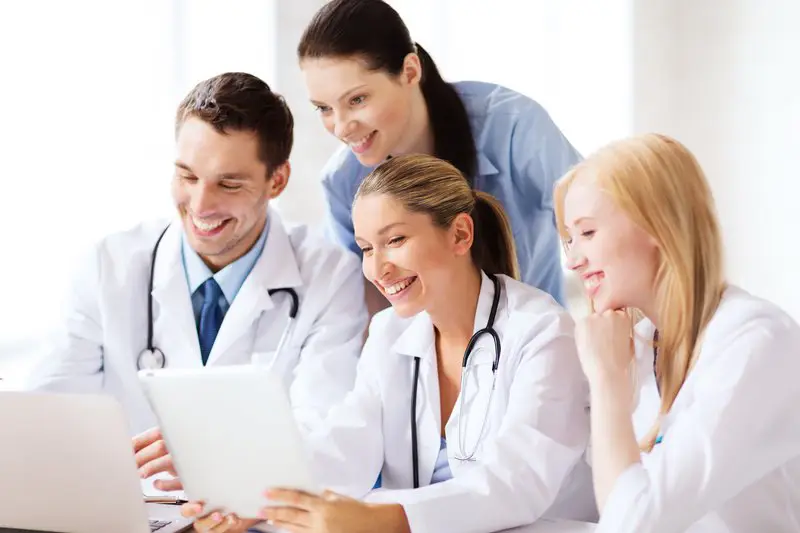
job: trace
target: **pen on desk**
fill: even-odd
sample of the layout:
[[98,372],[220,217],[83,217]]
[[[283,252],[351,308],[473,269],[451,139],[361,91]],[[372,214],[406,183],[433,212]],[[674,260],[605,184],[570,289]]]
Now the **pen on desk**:
[[160,496],[150,496],[144,495],[144,499],[145,503],[156,503],[160,504],[181,505],[188,502],[188,500],[172,496],[158,495]]

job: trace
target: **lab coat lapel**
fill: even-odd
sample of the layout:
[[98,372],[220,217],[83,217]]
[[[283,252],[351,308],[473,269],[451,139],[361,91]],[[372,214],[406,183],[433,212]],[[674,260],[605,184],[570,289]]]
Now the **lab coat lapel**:
[[[227,351],[244,336],[248,335],[252,337],[246,344],[252,350],[257,332],[256,324],[264,312],[276,308],[273,300],[268,293],[269,289],[290,287],[296,289],[302,286],[302,279],[291,242],[284,226],[275,210],[269,209],[269,230],[264,249],[226,314],[209,356],[208,365],[214,364],[224,357]],[[288,310],[282,314],[271,313],[285,322],[288,318]]]
[[[490,334],[484,332],[474,346],[469,357],[466,369],[462,371],[462,387],[447,426],[448,447],[454,450],[453,456],[458,457],[472,453],[478,440],[491,393],[493,377],[492,369],[495,353],[495,344]],[[490,315],[494,293],[494,285],[489,277],[482,273],[482,281],[473,330],[473,334],[486,328]],[[459,431],[464,431],[463,450],[459,446]],[[499,312],[495,319],[495,326],[499,320]],[[459,428],[459,423],[465,424],[465,428]],[[462,406],[464,411],[462,416]]]
[[195,320],[191,302],[191,297],[181,257],[181,237],[183,229],[180,220],[174,220],[159,244],[153,279],[154,325],[154,345],[164,353],[168,367],[198,367],[202,364]]
[[[414,366],[414,357],[420,357],[419,380],[417,394],[416,419],[418,442],[419,472],[420,486],[428,485],[432,477],[439,451],[441,430],[440,425],[441,413],[437,363],[436,365],[434,330],[429,316],[424,312],[420,312],[411,322],[408,327],[394,343],[392,351],[408,357],[409,374],[413,384]],[[411,402],[411,395],[409,390],[409,405]]]

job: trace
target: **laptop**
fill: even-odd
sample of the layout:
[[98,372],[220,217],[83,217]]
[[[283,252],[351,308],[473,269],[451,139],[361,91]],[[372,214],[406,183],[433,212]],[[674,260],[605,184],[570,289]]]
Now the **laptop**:
[[147,507],[144,502],[125,416],[120,406],[113,397],[105,395],[64,394],[12,391],[0,391],[0,531],[26,531],[100,533],[176,533],[191,528],[191,521],[180,517],[177,507],[174,513],[165,513],[163,508],[158,509],[159,518],[149,518]]

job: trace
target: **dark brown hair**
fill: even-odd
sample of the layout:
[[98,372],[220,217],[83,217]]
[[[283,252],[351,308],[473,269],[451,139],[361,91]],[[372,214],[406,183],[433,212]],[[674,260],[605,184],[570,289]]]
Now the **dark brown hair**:
[[252,74],[236,72],[224,73],[203,81],[196,85],[182,101],[177,109],[175,129],[176,135],[188,117],[197,117],[210,125],[223,134],[229,131],[253,131],[259,138],[259,157],[266,164],[269,177],[275,169],[289,159],[293,143],[293,117],[282,96],[272,92],[268,84]]
[[425,99],[434,140],[434,155],[451,163],[465,175],[471,185],[477,168],[477,154],[470,123],[465,107],[454,87],[443,79],[430,55],[418,44],[413,42],[407,28],[398,13],[388,4],[381,0],[333,0],[324,5],[315,15],[305,30],[297,49],[299,60],[310,58],[356,58],[362,60],[371,71],[382,71],[396,77],[402,73],[405,58],[410,53],[415,53],[419,56],[422,68],[421,90]]

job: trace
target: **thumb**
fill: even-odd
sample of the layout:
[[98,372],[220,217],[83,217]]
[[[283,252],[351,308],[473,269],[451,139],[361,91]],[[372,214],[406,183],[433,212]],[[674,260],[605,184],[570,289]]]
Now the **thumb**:
[[172,479],[161,479],[155,480],[153,484],[156,489],[163,491],[177,491],[183,489],[182,482],[177,478]]
[[194,502],[189,502],[182,505],[180,511],[181,515],[186,518],[191,518],[201,516],[204,510],[203,502],[193,501]]

